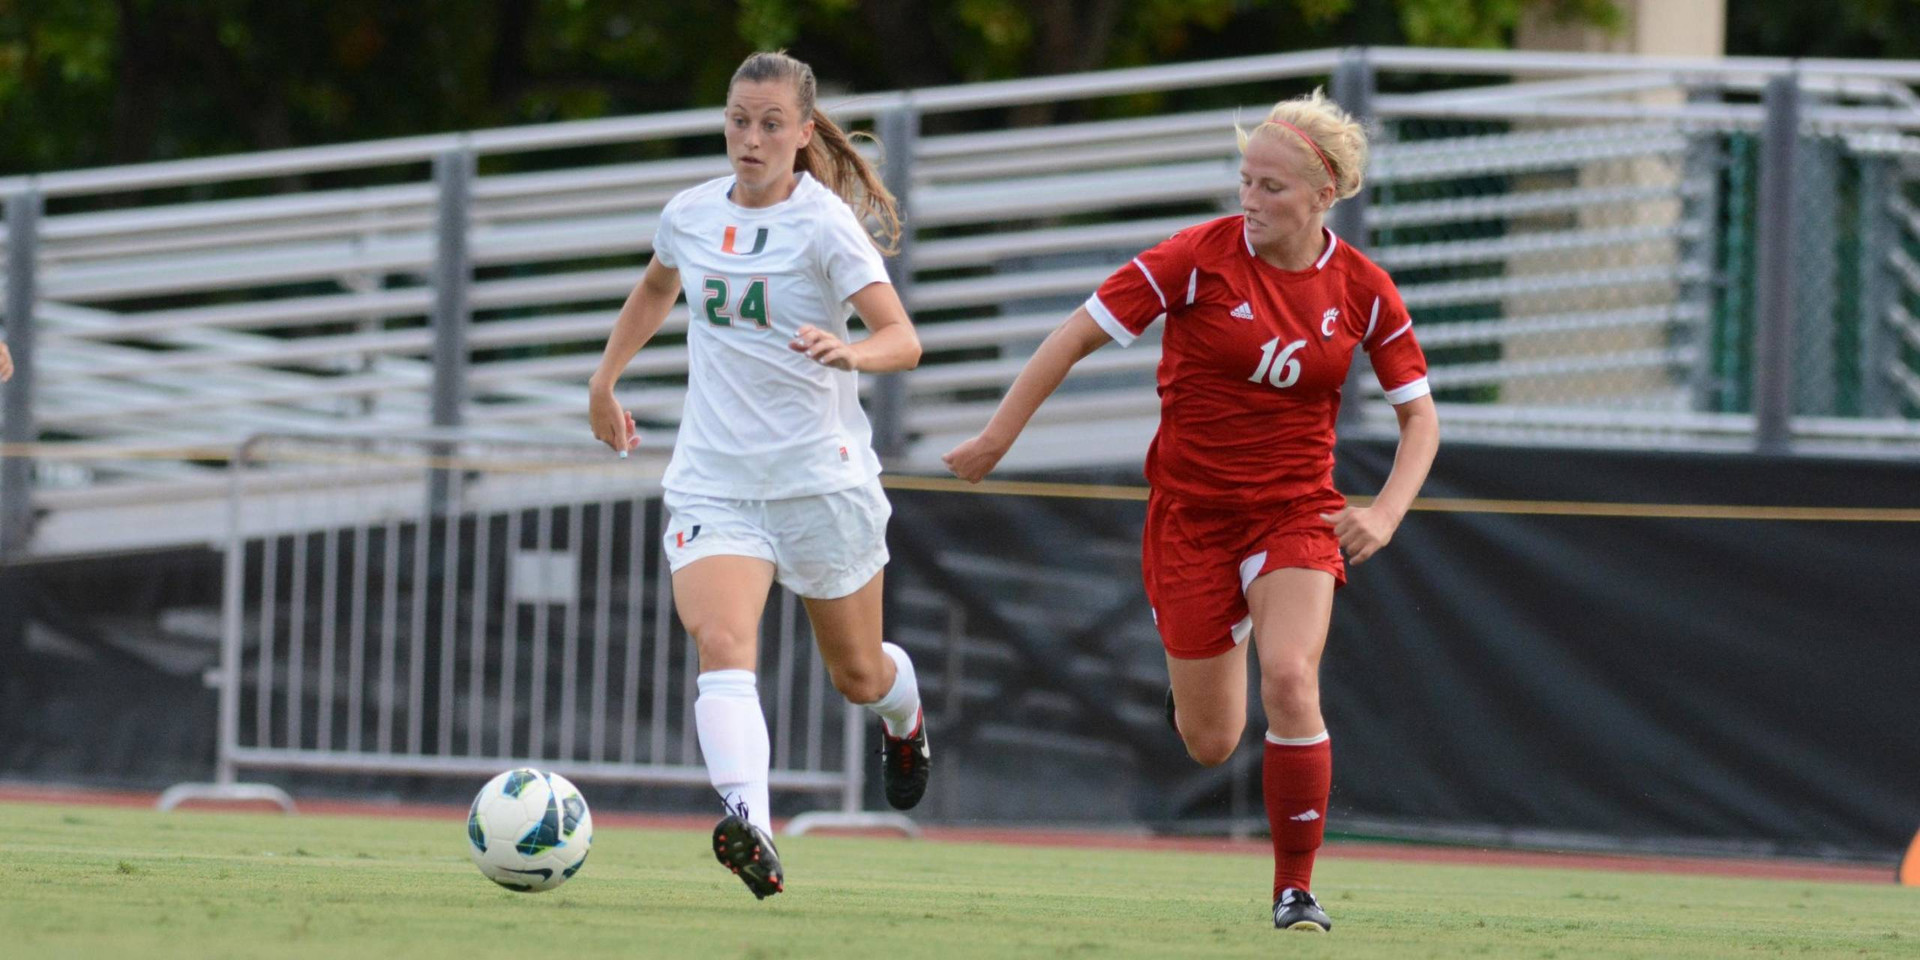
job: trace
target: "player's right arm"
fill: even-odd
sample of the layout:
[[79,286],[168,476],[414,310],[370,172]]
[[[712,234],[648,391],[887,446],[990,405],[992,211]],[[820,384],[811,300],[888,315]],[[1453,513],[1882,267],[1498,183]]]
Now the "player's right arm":
[[1073,365],[1112,339],[1098,324],[1083,305],[1049,335],[1022,369],[983,431],[944,455],[943,460],[954,475],[970,482],[978,482],[1002,459],[1043,401],[1057,389]]
[[589,416],[594,437],[617,451],[626,451],[638,445],[632,416],[622,408],[615,396],[614,387],[625,368],[635,355],[659,330],[680,293],[679,272],[656,257],[648,266],[642,278],[630,294],[618,315],[598,368],[590,380]]
[[953,475],[976,483],[998,464],[1044,400],[1056,390],[1074,364],[1108,342],[1130,345],[1149,325],[1172,311],[1193,305],[1198,274],[1191,245],[1186,234],[1176,234],[1120,267],[1095,291],[1093,296],[1054,331],[1027,362],[983,431],[942,457]]

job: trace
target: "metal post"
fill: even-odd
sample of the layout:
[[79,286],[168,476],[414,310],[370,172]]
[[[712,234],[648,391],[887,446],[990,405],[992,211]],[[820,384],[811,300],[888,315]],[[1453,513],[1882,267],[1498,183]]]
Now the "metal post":
[[[438,196],[434,285],[431,418],[435,428],[457,428],[462,425],[466,390],[466,369],[469,361],[468,334],[471,318],[469,297],[472,269],[468,240],[472,184],[475,174],[475,157],[471,150],[463,147],[437,154],[432,165]],[[435,469],[430,474],[429,510],[433,516],[449,511],[450,476],[445,470]],[[435,456],[449,456],[455,448],[450,444],[433,446]]]
[[[889,274],[902,302],[912,309],[912,252],[915,229],[910,210],[911,204],[913,159],[919,134],[919,112],[909,102],[880,116],[879,134],[884,152],[882,174],[885,185],[895,198],[902,220],[898,251],[888,259]],[[904,422],[906,388],[904,371],[878,375],[870,403],[875,451],[886,461],[898,456],[904,450],[906,433]]]
[[841,813],[852,816],[860,815],[863,808],[867,754],[864,737],[868,717],[864,708],[851,702],[844,704],[842,741],[846,780],[841,799]]
[[[250,439],[238,445],[228,464],[228,532],[223,568],[221,660],[217,672],[218,682],[218,738],[216,750],[216,785],[229,786],[236,782],[234,755],[239,745],[239,718],[245,584],[246,535],[243,510],[244,500],[244,474],[256,442]],[[322,703],[321,710],[330,709],[330,705]]]
[[1765,120],[1760,168],[1758,247],[1755,284],[1758,316],[1753,355],[1753,403],[1756,419],[1756,451],[1775,455],[1789,451],[1793,395],[1793,358],[1790,352],[1794,339],[1795,311],[1794,218],[1794,174],[1801,102],[1798,71],[1770,79],[1764,93]]
[[[1366,47],[1346,49],[1332,79],[1332,98],[1353,118],[1370,127],[1374,119],[1372,103],[1376,85],[1376,78]],[[1368,204],[1367,191],[1363,190],[1352,197],[1338,202],[1330,211],[1329,226],[1343,241],[1363,250],[1368,244],[1365,222]]]
[[1898,240],[1890,202],[1895,190],[1894,161],[1883,156],[1861,157],[1858,212],[1859,246],[1858,362],[1859,392],[1857,410],[1862,417],[1889,417],[1898,415],[1897,397],[1886,365],[1897,349],[1888,321],[1896,287],[1889,269],[1889,258]]
[[1793,277],[1792,315],[1795,325],[1786,351],[1793,378],[1790,412],[1805,416],[1834,416],[1843,376],[1834,345],[1839,324],[1840,265],[1837,259],[1841,208],[1840,169],[1842,158],[1837,139],[1808,137],[1797,142],[1791,175],[1796,211],[1790,260]]
[[[170,786],[158,797],[156,808],[165,812],[191,800],[265,801],[277,804],[285,813],[296,813],[294,801],[284,790],[270,784],[237,782],[240,745],[240,689],[245,638],[246,586],[245,581],[247,541],[244,474],[261,438],[255,437],[238,444],[228,462],[228,523],[223,570],[221,655],[219,665],[205,674],[206,683],[217,688],[218,700],[215,780],[212,784],[183,783]],[[270,729],[263,725],[255,732],[253,750],[270,745]],[[322,716],[331,708],[328,700],[321,699]]]
[[[1721,277],[1714,275],[1715,257],[1723,240],[1721,209],[1721,173],[1729,167],[1722,133],[1706,131],[1690,135],[1682,172],[1682,222],[1699,228],[1694,240],[1676,242],[1682,263],[1697,266],[1702,279],[1683,286],[1678,302],[1693,304],[1699,315],[1682,326],[1684,341],[1697,346],[1697,356],[1687,382],[1692,409],[1702,411],[1715,410],[1720,390],[1715,378],[1714,314]],[[1719,92],[1699,90],[1689,93],[1689,103],[1719,103]],[[1697,184],[1707,185],[1699,197],[1689,197],[1688,192]]]
[[[0,444],[32,444],[37,437],[33,407],[33,395],[36,365],[34,355],[38,227],[44,200],[32,187],[7,197],[4,206],[8,239],[5,339],[15,366],[13,378],[4,385],[4,424],[0,431]],[[33,460],[30,455],[0,453],[0,561],[23,555],[33,534]]]
[[[1372,101],[1376,83],[1375,74],[1365,47],[1345,50],[1332,79],[1333,97],[1338,104],[1357,120],[1370,127],[1373,122]],[[1368,240],[1366,224],[1368,193],[1363,189],[1352,197],[1337,202],[1330,211],[1328,226],[1342,241],[1363,250]],[[1343,434],[1361,422],[1365,384],[1371,373],[1371,365],[1364,351],[1356,349],[1343,390],[1343,400],[1336,427]]]

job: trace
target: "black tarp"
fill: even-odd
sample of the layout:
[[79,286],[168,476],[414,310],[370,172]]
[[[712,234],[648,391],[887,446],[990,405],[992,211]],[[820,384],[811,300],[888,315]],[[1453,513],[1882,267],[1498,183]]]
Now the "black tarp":
[[[1624,518],[1417,512],[1339,596],[1323,672],[1323,699],[1337,756],[1331,830],[1366,821],[1614,838],[1629,844],[1676,840],[1789,852],[1898,857],[1920,820],[1920,524]],[[976,605],[1007,591],[958,566],[941,578],[918,568],[953,550],[1110,577],[1110,589],[1018,598],[1008,617],[1049,601],[1092,629],[1033,640],[1055,627],[1019,619],[1003,641],[1031,645],[1030,657],[1108,662],[1115,672],[1056,677],[1017,657],[1004,668],[1011,680],[1068,694],[1036,701],[1055,712],[1028,718],[1002,699],[987,719],[1128,744],[1132,756],[1014,753],[949,733],[947,756],[972,750],[966,774],[937,785],[929,816],[1060,819],[1068,809],[1104,817],[1206,817],[1203,772],[1184,758],[1158,719],[1161,661],[1142,598],[1128,617],[1125,597],[1138,594],[1141,503],[896,492],[893,536],[918,538],[896,550],[889,591],[918,583]],[[217,603],[218,558],[196,551],[169,567],[153,559],[11,572],[43,604],[30,617],[74,649],[12,648],[0,678],[0,777],[153,786],[210,773],[213,695],[193,676],[172,676],[114,651],[113,639],[156,610]],[[1920,463],[1447,445],[1424,494],[1447,499],[1920,508]],[[1339,449],[1339,485],[1353,494],[1376,491],[1391,462],[1391,444],[1349,443]],[[376,785],[399,796],[438,797],[431,786],[387,779]],[[1240,810],[1258,815],[1258,777],[1241,777]],[[925,647],[919,672],[937,690],[944,659]],[[1137,470],[1093,476],[1027,478],[1140,482]],[[351,778],[311,789],[359,793],[370,781]],[[1076,709],[1091,697],[1114,697],[1114,710]]]
[[[1381,557],[1357,569],[1339,600],[1323,670],[1324,702],[1336,745],[1336,810],[1369,817],[1516,826],[1641,838],[1693,838],[1765,844],[1788,851],[1897,851],[1920,821],[1920,524],[1739,519],[1661,519],[1416,512]],[[1447,445],[1424,494],[1435,497],[1601,502],[1920,508],[1920,463],[1552,450]],[[1349,444],[1340,449],[1340,485],[1353,492],[1376,491],[1391,463],[1391,445]]]

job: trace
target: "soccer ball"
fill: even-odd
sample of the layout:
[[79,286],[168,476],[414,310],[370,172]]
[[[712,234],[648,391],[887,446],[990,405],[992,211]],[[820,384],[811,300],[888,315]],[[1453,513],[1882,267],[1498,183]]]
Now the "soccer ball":
[[522,768],[503,772],[488,782],[474,799],[466,824],[470,855],[482,874],[502,887],[520,892],[540,892],[557,888],[584,866],[592,841],[592,818],[582,794],[573,784],[557,774]]

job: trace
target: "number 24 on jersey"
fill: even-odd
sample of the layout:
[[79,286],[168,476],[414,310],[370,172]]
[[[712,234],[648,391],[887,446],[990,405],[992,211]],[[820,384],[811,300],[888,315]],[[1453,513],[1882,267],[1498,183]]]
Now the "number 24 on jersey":
[[729,281],[724,277],[709,275],[704,278],[704,308],[706,319],[715,326],[730,326],[734,317],[751,322],[762,329],[768,326],[767,298],[766,293],[767,279],[763,277],[752,277],[731,313],[727,307],[732,298]]

